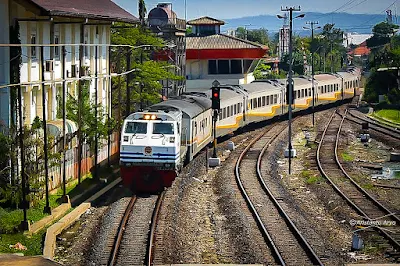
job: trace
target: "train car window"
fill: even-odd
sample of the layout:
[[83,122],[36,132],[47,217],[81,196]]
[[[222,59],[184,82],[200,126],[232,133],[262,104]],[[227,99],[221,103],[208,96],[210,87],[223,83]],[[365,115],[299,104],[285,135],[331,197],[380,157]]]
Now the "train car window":
[[147,123],[137,122],[128,122],[126,125],[125,129],[125,133],[134,134],[146,134],[147,132]]
[[259,97],[258,100],[258,102],[257,106],[259,107],[263,106],[261,104],[261,97]]
[[219,120],[222,120],[223,119],[222,112],[222,110],[219,114]]
[[226,108],[223,108],[223,114],[222,119],[225,119],[226,117]]
[[302,89],[301,92],[301,98],[304,98],[304,89]]
[[274,103],[277,104],[278,100],[278,95],[274,95]]
[[310,87],[308,90],[308,96],[312,96],[312,89]]
[[266,99],[266,104],[269,105],[269,96],[267,96]]
[[262,98],[262,106],[265,106],[266,104],[266,98],[264,95]]
[[154,123],[153,126],[153,134],[160,134],[173,135],[174,133],[174,127],[173,123]]

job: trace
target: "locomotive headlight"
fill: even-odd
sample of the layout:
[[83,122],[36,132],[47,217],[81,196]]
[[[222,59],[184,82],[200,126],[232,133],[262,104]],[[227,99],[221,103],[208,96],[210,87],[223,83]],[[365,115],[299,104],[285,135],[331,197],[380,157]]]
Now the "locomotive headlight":
[[130,139],[129,138],[128,136],[124,136],[123,141],[126,142]]
[[158,117],[156,115],[151,115],[151,120],[154,120]]
[[150,120],[151,116],[149,115],[145,115],[144,118],[146,120]]
[[174,143],[175,141],[175,137],[170,137],[169,140],[170,143]]

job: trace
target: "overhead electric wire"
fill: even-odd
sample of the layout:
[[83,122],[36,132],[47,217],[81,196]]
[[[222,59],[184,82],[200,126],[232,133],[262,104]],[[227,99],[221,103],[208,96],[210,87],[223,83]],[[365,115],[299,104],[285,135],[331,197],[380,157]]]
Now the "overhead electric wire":
[[354,3],[354,2],[358,0],[349,0],[349,1],[335,10],[331,12],[324,14],[316,18],[316,19],[320,19],[320,18],[328,16],[333,14],[339,11],[343,8]]
[[347,11],[356,7],[366,2],[367,1],[369,0],[364,0],[356,4],[355,5],[341,11],[343,12]]
[[87,76],[79,78],[73,78],[61,79],[45,81],[40,81],[26,82],[13,84],[1,85],[0,88],[1,89],[9,87],[21,86],[36,85],[47,84],[64,82],[65,81],[71,81],[88,80],[113,77],[123,76],[138,70],[139,69],[131,69],[131,70],[120,73],[114,74],[107,74],[96,77],[94,76],[87,77],[89,76]]
[[355,26],[351,28],[348,29],[354,29],[362,26],[372,21],[378,17],[381,16],[381,13],[385,12],[394,5],[397,4],[395,3],[399,1],[400,0],[395,0],[393,3],[383,10],[384,11],[379,12],[379,14],[368,20],[359,25]]

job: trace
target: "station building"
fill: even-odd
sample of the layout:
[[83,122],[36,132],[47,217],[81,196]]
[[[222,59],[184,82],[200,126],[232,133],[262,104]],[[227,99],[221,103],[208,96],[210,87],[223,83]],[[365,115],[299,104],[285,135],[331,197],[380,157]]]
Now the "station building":
[[186,87],[187,91],[209,89],[212,85],[213,81],[217,80],[222,84],[248,84],[255,80],[253,72],[258,63],[266,54],[268,50],[267,46],[262,45],[221,33],[220,26],[226,23],[220,20],[209,17],[202,17],[187,22],[188,25],[192,26],[192,33],[186,37]]

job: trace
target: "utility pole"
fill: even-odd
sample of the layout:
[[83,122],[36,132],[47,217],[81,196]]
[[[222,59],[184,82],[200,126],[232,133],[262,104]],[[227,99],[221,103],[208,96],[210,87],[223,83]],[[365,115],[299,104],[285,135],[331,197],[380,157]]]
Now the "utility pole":
[[[22,189],[21,187],[22,193],[22,200],[23,216],[23,220],[20,225],[21,230],[29,230],[29,226],[30,226],[29,222],[27,219],[27,210],[29,205],[26,197],[28,192],[27,187],[27,176],[25,172],[25,158],[24,139],[23,141],[24,135],[24,128],[22,104],[22,90],[21,86],[18,86],[18,111],[19,119],[18,117],[19,123],[19,143],[21,163],[21,169]],[[18,165],[18,158],[16,164]],[[33,49],[37,49],[34,46]],[[11,170],[14,171],[14,169]]]
[[45,196],[46,204],[43,211],[44,213],[51,214],[51,209],[49,205],[49,200],[48,173],[48,157],[47,134],[46,115],[46,111],[47,107],[46,102],[46,93],[44,81],[45,62],[44,61],[44,48],[42,45],[40,48],[40,55],[41,75],[41,79],[42,83],[41,87],[42,91],[42,98],[43,118],[42,122],[43,120],[44,146],[44,157],[45,179],[45,190],[46,195]]
[[[292,93],[294,88],[292,68],[293,68],[293,31],[293,12],[300,11],[301,11],[300,5],[298,8],[294,7],[287,8],[281,8],[281,11],[288,12],[289,12],[289,73],[288,80],[289,88],[288,86],[289,91],[288,96],[289,96],[288,103],[288,139],[288,150],[289,170],[288,168],[289,174],[291,174],[291,159],[294,154],[294,152],[292,146],[291,136],[292,132],[291,126],[292,114],[292,100],[293,96]],[[301,18],[305,16],[306,15],[302,14],[295,17],[296,18]],[[281,17],[277,16],[280,18],[284,18],[285,17]],[[292,153],[293,150],[293,155]]]
[[[130,99],[131,91],[130,89],[131,73],[128,73],[126,79],[127,86],[126,105],[126,112],[125,116],[128,117],[130,114],[130,104],[131,106]],[[126,71],[130,70],[131,64],[131,51],[130,47],[127,47],[127,52],[126,56],[127,66]]]
[[311,29],[312,37],[311,47],[312,51],[311,50],[312,54],[312,122],[313,128],[315,125],[315,110],[314,112],[315,104],[315,82],[314,78],[315,74],[314,63],[314,55],[315,51],[313,47],[314,37],[314,29],[318,29],[322,27],[319,27],[319,26],[315,28],[315,25],[317,25],[320,23],[318,21],[314,22],[306,22],[306,24],[310,25],[311,28],[303,27],[306,29]]
[[99,179],[98,174],[98,46],[95,46],[95,143],[94,166],[95,167],[94,172],[94,177],[95,179]]
[[62,52],[61,50],[62,58],[62,77],[63,81],[62,94],[63,117],[63,132],[62,130],[63,138],[63,156],[62,166],[63,186],[63,194],[62,201],[65,203],[69,202],[68,201],[66,193],[66,80],[65,82],[66,74],[66,68],[65,70],[66,62],[66,53],[65,46],[61,46]]

